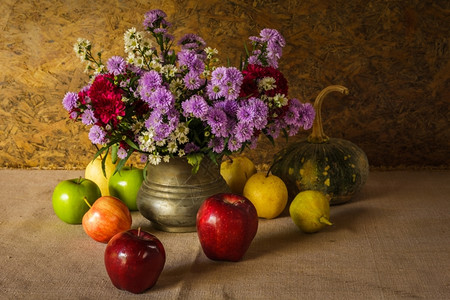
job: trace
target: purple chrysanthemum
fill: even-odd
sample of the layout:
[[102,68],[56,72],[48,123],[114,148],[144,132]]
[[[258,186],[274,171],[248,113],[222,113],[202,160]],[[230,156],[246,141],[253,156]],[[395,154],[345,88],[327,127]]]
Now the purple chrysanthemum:
[[256,112],[256,111],[255,107],[247,102],[243,105],[240,106],[237,111],[236,115],[238,119],[241,123],[248,123],[246,124],[252,123],[254,118],[255,118]]
[[192,142],[190,142],[185,145],[184,150],[186,154],[192,153],[198,151],[200,149],[199,146],[198,146],[194,143]]
[[300,111],[301,117],[301,119],[300,126],[304,128],[303,129],[307,130],[311,128],[312,127],[316,112],[315,111],[313,105],[312,105],[309,103],[304,103],[306,104],[302,104],[301,113]]
[[268,115],[269,109],[266,103],[263,101],[257,98],[251,97],[253,98],[248,99],[248,104],[252,106],[255,110],[255,114],[253,120],[253,126],[258,130],[262,130],[267,124]]
[[216,100],[222,97],[222,90],[220,86],[214,84],[210,81],[208,84],[206,89],[207,95],[210,99],[215,100]]
[[226,137],[227,135],[227,116],[225,112],[224,111],[217,108],[211,108],[208,113],[207,119],[207,123],[209,124],[211,128],[211,132],[215,135],[219,137]]
[[184,81],[186,88],[190,90],[194,90],[198,89],[203,85],[205,80],[199,77],[198,74],[197,74],[193,72],[188,72],[190,73],[187,73],[183,79],[184,79]]
[[280,135],[281,127],[281,123],[277,120],[275,120],[275,122],[269,124],[266,128],[266,134],[272,136],[275,140]]
[[224,150],[225,146],[225,143],[223,138],[216,137],[212,139],[211,139],[208,144],[208,147],[212,149],[212,151],[216,153],[220,153]]
[[238,105],[236,101],[228,100],[224,100],[222,101],[216,102],[214,105],[214,107],[218,108],[224,111],[227,115],[235,117],[237,113],[238,109]]
[[171,92],[164,87],[159,87],[153,92],[147,102],[148,102],[150,108],[158,109],[159,110],[164,113],[168,112],[173,106],[175,102],[174,96],[173,96]]
[[91,125],[97,122],[97,120],[94,115],[94,112],[90,109],[86,109],[81,116],[81,120],[83,124],[87,125]]
[[63,106],[66,110],[70,112],[71,111],[75,108],[77,107],[78,95],[77,93],[71,92],[67,92],[64,97],[62,102]]
[[165,12],[161,10],[157,9],[154,10],[148,11],[148,12],[144,14],[145,18],[143,24],[145,28],[149,28],[152,29],[156,27],[159,27],[160,22],[166,21],[163,19],[167,16]]
[[253,126],[251,126],[251,124],[239,122],[235,127],[234,130],[234,136],[237,142],[243,143],[248,142],[250,141],[253,135]]
[[205,41],[199,36],[195,34],[186,34],[179,40],[178,45],[182,45],[182,49],[190,49],[195,50],[204,48],[206,45]]
[[232,152],[238,151],[242,146],[242,143],[240,142],[234,137],[235,138],[230,138],[228,141],[227,148]]
[[154,89],[162,85],[162,78],[160,74],[156,71],[154,70],[150,70],[152,71],[147,72],[140,78],[139,83],[143,88],[150,89]]
[[190,98],[182,103],[183,113],[184,116],[187,117],[192,114],[195,117],[200,119],[204,118],[208,111],[209,107],[206,101],[202,96],[198,95],[195,95]]
[[180,66],[185,66],[189,68],[192,62],[197,59],[197,56],[195,52],[188,50],[183,50],[179,52],[178,51],[177,57],[178,55],[178,62]]
[[94,144],[103,144],[107,143],[106,134],[106,133],[100,126],[96,125],[92,126],[89,132],[89,137],[90,141]]
[[126,63],[125,59],[120,56],[112,56],[107,62],[107,68],[109,72],[116,76],[123,73],[126,69]]
[[125,149],[121,147],[120,146],[117,152],[117,156],[119,159],[123,159],[127,157],[127,153],[126,149]]
[[217,67],[211,74],[211,82],[215,85],[223,85],[225,82],[226,78],[226,74],[227,68],[225,67]]

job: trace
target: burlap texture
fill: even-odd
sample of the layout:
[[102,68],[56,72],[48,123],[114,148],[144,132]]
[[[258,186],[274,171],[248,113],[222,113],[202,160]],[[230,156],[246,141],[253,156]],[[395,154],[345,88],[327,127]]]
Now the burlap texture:
[[258,233],[242,261],[235,263],[210,261],[202,251],[196,233],[175,234],[157,231],[137,212],[133,213],[133,227],[139,226],[157,235],[164,245],[167,253],[167,262],[156,286],[140,296],[116,289],[111,283],[104,268],[103,257],[105,245],[94,241],[85,234],[81,226],[65,224],[57,218],[52,209],[51,200],[53,189],[60,180],[79,177],[80,171],[0,170],[0,266],[0,299],[242,299],[450,299],[450,237],[449,233],[450,217],[450,172],[381,172],[371,173],[367,184],[353,202],[331,208],[331,221],[335,224],[316,234],[303,234],[295,226],[287,214],[272,220],[260,220]]

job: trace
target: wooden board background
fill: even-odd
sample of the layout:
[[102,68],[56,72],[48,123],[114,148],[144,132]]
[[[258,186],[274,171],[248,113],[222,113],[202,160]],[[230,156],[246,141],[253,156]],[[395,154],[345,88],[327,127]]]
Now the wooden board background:
[[[88,140],[86,128],[69,120],[60,102],[67,91],[76,91],[84,85],[87,79],[72,49],[77,37],[83,37],[92,41],[97,49],[103,49],[105,57],[123,54],[123,32],[133,26],[140,29],[144,12],[158,8],[166,11],[173,26],[173,34],[178,37],[187,32],[197,33],[205,39],[209,45],[219,49],[223,60],[229,57],[232,62],[237,62],[249,35],[257,35],[262,28],[277,28],[286,38],[287,44],[280,66],[289,81],[291,95],[310,102],[326,85],[339,84],[347,86],[352,91],[348,97],[332,96],[325,101],[323,114],[325,131],[329,136],[345,138],[360,146],[367,154],[372,168],[449,168],[450,131],[449,127],[450,81],[449,39],[450,35],[450,2],[446,0],[427,1],[309,0],[264,1],[214,0],[204,1],[182,0],[138,0],[92,1],[30,0],[24,1],[2,0],[0,6],[0,167],[60,169],[83,168],[95,152]],[[263,139],[256,150],[247,153],[258,165],[270,163],[273,154],[286,144],[280,139],[275,148]],[[308,131],[291,138],[290,142],[306,138]]]

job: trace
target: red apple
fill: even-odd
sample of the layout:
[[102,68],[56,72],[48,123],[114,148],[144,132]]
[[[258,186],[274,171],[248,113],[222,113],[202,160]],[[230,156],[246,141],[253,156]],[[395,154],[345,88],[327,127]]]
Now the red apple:
[[86,233],[95,240],[99,242],[106,243],[117,233],[130,229],[132,222],[130,211],[124,203],[117,198],[110,196],[104,196],[99,198],[98,198],[82,218],[82,225]]
[[141,293],[155,285],[164,267],[166,258],[165,250],[159,239],[150,233],[140,230],[133,229],[121,232],[115,235],[107,244],[104,257],[106,270],[114,286],[119,289],[126,290],[133,293]]
[[197,232],[203,250],[206,256],[213,260],[238,261],[243,257],[256,234],[258,227],[258,218],[256,210],[251,201],[241,195],[228,193],[220,193],[207,198],[200,207],[197,216]]

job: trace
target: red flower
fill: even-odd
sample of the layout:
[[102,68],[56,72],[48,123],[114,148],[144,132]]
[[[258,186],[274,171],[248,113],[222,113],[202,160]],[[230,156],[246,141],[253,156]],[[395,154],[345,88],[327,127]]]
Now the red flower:
[[97,125],[104,127],[105,125],[109,123],[115,128],[119,122],[117,116],[125,116],[125,106],[121,99],[123,91],[112,83],[113,76],[108,74],[106,75],[97,75],[88,92],[88,96],[90,97],[94,114],[98,121]]
[[257,65],[248,65],[248,67],[242,72],[244,76],[243,83],[241,87],[240,97],[246,98],[249,97],[259,97],[262,95],[258,90],[258,81],[266,77],[271,77],[275,79],[276,83],[275,82],[276,87],[273,90],[263,91],[263,93],[271,98],[277,94],[284,94],[286,97],[288,94],[288,86],[287,81],[284,76],[279,70],[272,67],[265,67]]

